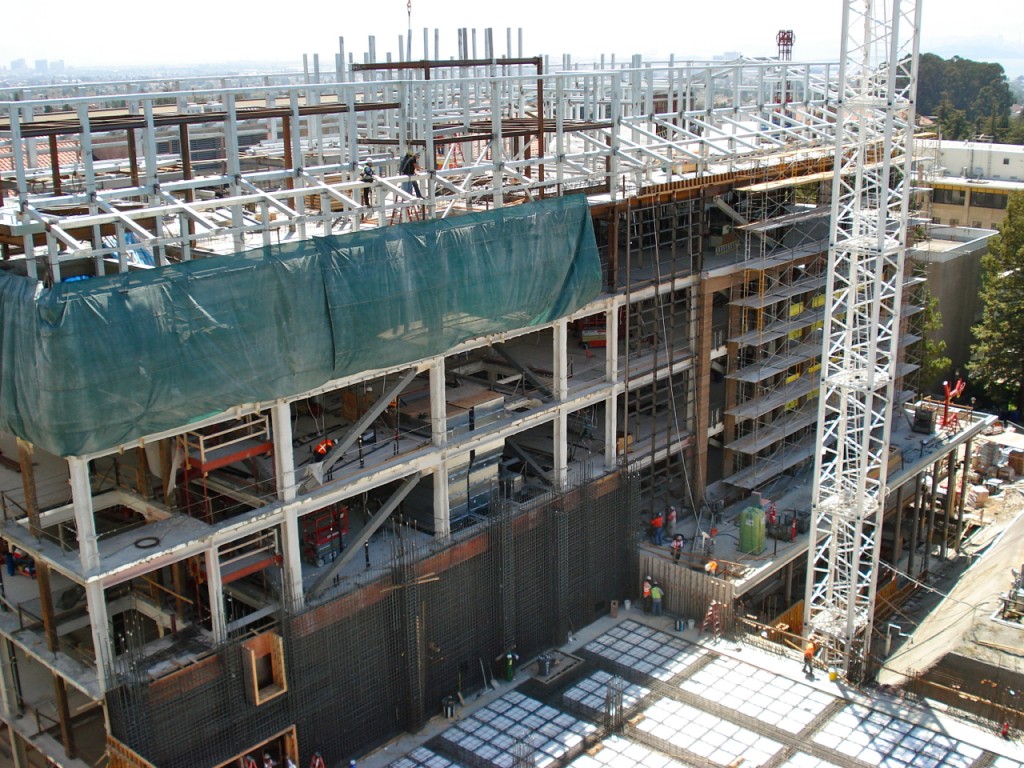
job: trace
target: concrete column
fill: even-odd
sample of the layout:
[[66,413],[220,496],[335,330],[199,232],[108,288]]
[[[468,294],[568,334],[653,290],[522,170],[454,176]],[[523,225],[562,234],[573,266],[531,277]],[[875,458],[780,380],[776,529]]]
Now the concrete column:
[[281,524],[282,539],[281,544],[283,559],[282,568],[283,594],[289,610],[294,611],[301,610],[304,604],[304,592],[302,576],[302,565],[301,536],[297,510],[289,510]]
[[100,562],[93,510],[91,487],[88,474],[88,461],[73,457],[68,459],[70,480],[79,547],[79,555],[82,568],[85,573],[98,569]]
[[903,485],[896,489],[896,496],[895,503],[896,507],[895,514],[895,521],[893,535],[893,552],[892,557],[893,565],[898,568],[900,559],[902,554],[902,547],[900,541],[902,530]]
[[[553,384],[552,391],[556,399],[561,403],[568,399],[568,322],[563,319],[556,322],[553,327]],[[554,464],[552,480],[557,488],[564,488],[568,480],[568,418],[565,410],[560,410],[553,424],[553,450]]]
[[204,553],[211,614],[211,627],[215,645],[224,642],[227,636],[223,597],[223,590],[218,550],[216,546],[213,546]]
[[552,390],[555,397],[559,401],[565,401],[568,396],[568,322],[564,319],[555,322],[552,329],[553,335],[553,385]]
[[944,516],[944,526],[941,552],[943,560],[946,560],[948,553],[949,537],[954,496],[956,491],[957,454],[959,449],[954,448],[947,458],[947,488],[943,506]]
[[932,474],[931,493],[929,501],[927,520],[924,533],[922,537],[925,544],[925,550],[923,556],[923,570],[927,572],[929,568],[930,564],[933,536],[937,494],[941,459],[932,464],[931,469]]
[[289,404],[281,402],[271,406],[271,417],[273,437],[274,465],[275,469],[277,493],[278,499],[284,502],[293,501],[296,495],[296,486],[291,411]]
[[792,599],[792,591],[794,572],[794,563],[792,561],[787,564],[785,572],[784,602],[788,607],[791,603]]
[[956,542],[956,553],[960,552],[961,539],[963,535],[965,505],[971,472],[972,441],[968,439],[965,444],[964,450],[963,469],[960,487],[960,495],[958,505],[955,544]]
[[108,677],[107,673],[113,657],[111,640],[110,623],[103,585],[95,580],[86,583],[86,596],[99,683],[102,693],[107,690]]
[[552,473],[552,481],[556,488],[561,489],[566,487],[568,479],[568,428],[567,413],[561,409],[553,422],[553,453],[554,465]]
[[436,447],[442,447],[447,444],[446,423],[445,367],[443,357],[437,357],[432,361],[429,371],[429,382],[432,444]]
[[[614,307],[606,311],[606,381],[613,386],[617,383],[619,375],[618,347],[619,343],[618,309]],[[606,469],[613,469],[617,464],[617,397],[614,390],[605,401],[605,420],[604,429],[605,443],[604,452]]]
[[[297,492],[295,473],[293,439],[291,419],[291,409],[288,403],[280,402],[273,405],[271,409],[276,487],[279,500],[286,503],[295,499]],[[301,610],[304,603],[304,593],[302,575],[301,539],[297,510],[291,509],[286,514],[281,526],[282,572],[283,595],[289,611]]]
[[913,516],[909,536],[907,574],[916,578],[916,574],[914,570],[918,537],[918,532],[920,525],[920,513],[922,481],[920,472],[915,477],[915,485],[913,503]]
[[448,477],[447,467],[443,465],[435,470],[432,477],[433,481],[433,498],[434,532],[435,538],[447,538],[450,534],[450,507]]

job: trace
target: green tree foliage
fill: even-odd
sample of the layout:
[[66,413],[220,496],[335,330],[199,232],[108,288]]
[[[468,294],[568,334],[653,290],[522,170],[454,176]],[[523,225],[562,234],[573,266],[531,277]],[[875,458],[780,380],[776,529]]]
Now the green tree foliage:
[[982,262],[982,320],[973,328],[976,341],[969,366],[970,372],[996,402],[1007,403],[1024,415],[1024,193],[1012,193],[1009,198],[1006,217],[999,228],[999,234],[990,241],[989,250]]
[[1008,133],[1009,110],[1013,100],[1003,67],[997,63],[977,62],[955,56],[948,60],[931,53],[921,55],[918,74],[917,108],[919,114],[937,116],[945,138],[956,140],[969,139],[978,134],[988,134],[998,141],[1003,141]]
[[1015,117],[1010,120],[1009,129],[1005,141],[1014,144],[1024,144],[1024,111],[1020,111]]

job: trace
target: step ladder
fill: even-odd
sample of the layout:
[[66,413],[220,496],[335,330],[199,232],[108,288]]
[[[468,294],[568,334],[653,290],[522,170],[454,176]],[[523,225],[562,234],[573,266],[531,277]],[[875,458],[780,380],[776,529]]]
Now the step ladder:
[[721,604],[713,599],[708,608],[702,623],[700,633],[708,632],[712,634],[716,643],[721,637]]

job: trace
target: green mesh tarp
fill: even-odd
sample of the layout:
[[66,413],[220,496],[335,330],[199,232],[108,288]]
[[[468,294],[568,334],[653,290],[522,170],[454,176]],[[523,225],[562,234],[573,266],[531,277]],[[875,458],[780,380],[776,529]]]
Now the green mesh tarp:
[[241,403],[264,402],[305,391],[342,376],[434,356],[469,338],[545,323],[576,311],[600,292],[600,264],[586,201],[582,196],[569,196],[492,211],[272,246],[238,254],[54,286],[37,293],[34,281],[0,273],[0,360],[0,427],[63,457],[101,451],[140,436],[175,427]]

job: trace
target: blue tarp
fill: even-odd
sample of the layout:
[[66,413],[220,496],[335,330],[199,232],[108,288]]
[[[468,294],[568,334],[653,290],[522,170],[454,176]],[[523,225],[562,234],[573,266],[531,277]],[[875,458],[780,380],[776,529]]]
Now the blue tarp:
[[343,376],[435,356],[473,337],[546,323],[576,311],[600,293],[600,264],[586,200],[581,196],[568,196],[486,212],[265,247],[242,253],[58,285],[37,292],[34,280],[0,273],[0,359],[0,427],[60,456],[98,452],[147,434],[172,429],[235,405],[295,395]]

